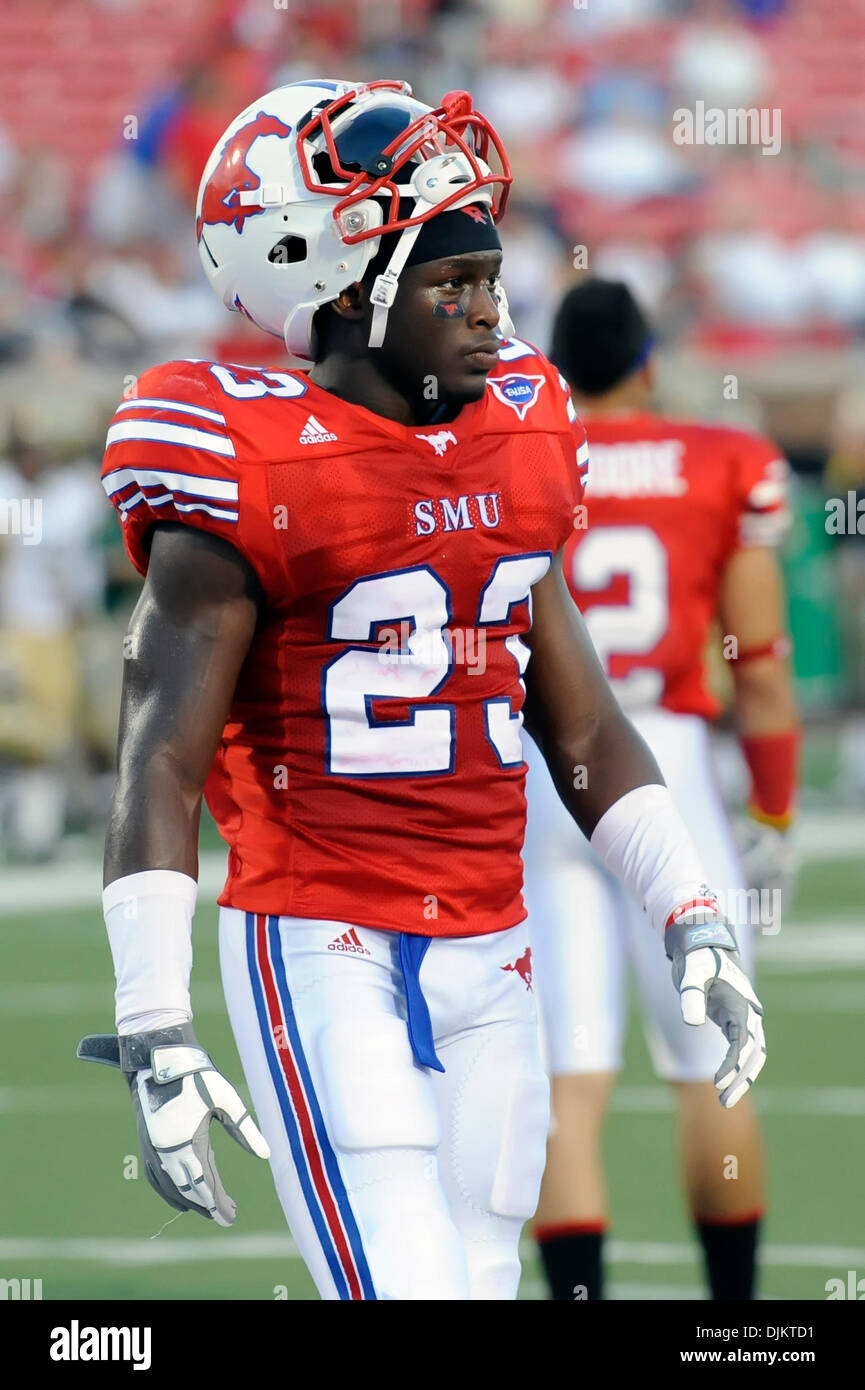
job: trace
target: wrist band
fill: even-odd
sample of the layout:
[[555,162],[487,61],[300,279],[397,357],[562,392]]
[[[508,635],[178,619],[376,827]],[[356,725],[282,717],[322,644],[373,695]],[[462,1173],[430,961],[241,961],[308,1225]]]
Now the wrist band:
[[650,784],[631,790],[609,807],[597,824],[590,841],[606,867],[614,873],[647,912],[653,929],[663,939],[668,918],[683,905],[704,899],[717,902],[707,886],[700,856],[666,785]]
[[742,736],[741,744],[750,772],[752,785],[750,797],[751,812],[757,819],[781,829],[787,828],[792,820],[793,805],[798,782],[798,772],[800,733],[796,728],[779,733]]
[[170,870],[150,870],[125,876],[107,885],[103,892],[103,912],[112,952],[116,980],[115,1017],[118,1032],[125,1034],[188,1022],[192,1015],[189,986],[192,958],[191,930],[198,885],[190,876]]

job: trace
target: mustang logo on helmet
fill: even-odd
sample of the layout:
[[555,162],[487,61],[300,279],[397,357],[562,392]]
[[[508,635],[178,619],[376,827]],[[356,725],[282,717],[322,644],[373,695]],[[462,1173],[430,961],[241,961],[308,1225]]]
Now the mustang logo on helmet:
[[[381,347],[400,275],[422,226],[445,210],[466,208],[466,218],[496,224],[503,213],[512,176],[501,140],[464,91],[447,93],[435,110],[414,98],[408,83],[391,79],[365,83],[314,78],[275,89],[248,106],[227,129],[210,155],[199,185],[195,230],[203,269],[225,308],[246,313],[262,330],[282,337],[292,363],[306,368],[315,359],[315,313],[348,286],[362,280],[385,234],[396,234],[386,270],[374,282],[368,347]],[[510,333],[501,297],[500,332]]]
[[240,234],[246,219],[262,212],[262,208],[240,204],[240,192],[260,189],[262,180],[248,165],[248,156],[252,146],[259,137],[273,135],[285,138],[291,134],[291,127],[275,116],[262,111],[230,137],[223,149],[218,163],[204,188],[200,213],[196,220],[196,234],[200,242],[204,224],[223,223],[233,227]]

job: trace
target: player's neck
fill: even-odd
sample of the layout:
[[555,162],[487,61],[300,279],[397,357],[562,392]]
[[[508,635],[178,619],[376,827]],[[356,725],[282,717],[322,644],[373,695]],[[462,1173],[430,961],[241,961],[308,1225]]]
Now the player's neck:
[[584,418],[625,418],[633,416],[640,416],[650,413],[650,402],[648,392],[631,389],[624,390],[612,390],[599,396],[585,397],[574,393],[573,399],[579,413]]
[[316,385],[350,404],[358,405],[387,419],[409,426],[452,420],[460,408],[457,404],[449,410],[447,404],[437,399],[427,400],[420,394],[415,398],[405,394],[384,376],[370,359],[341,353],[332,353],[313,367],[309,375]]

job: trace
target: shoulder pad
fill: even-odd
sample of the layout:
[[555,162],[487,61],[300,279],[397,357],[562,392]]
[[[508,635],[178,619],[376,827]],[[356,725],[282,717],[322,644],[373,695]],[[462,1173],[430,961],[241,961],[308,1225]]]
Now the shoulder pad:
[[536,404],[540,407],[539,425],[551,428],[566,428],[574,423],[577,417],[565,380],[537,348],[522,340],[513,338],[506,341],[499,352],[499,363],[487,378],[487,385],[496,401],[512,410],[520,422],[533,419],[529,413]]

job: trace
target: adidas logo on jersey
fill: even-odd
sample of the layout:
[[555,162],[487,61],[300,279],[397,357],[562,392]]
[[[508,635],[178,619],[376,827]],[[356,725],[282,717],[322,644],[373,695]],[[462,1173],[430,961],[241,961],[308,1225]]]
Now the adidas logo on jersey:
[[333,951],[365,955],[370,956],[371,952],[363,946],[357,934],[356,929],[352,928],[349,931],[338,937],[328,944],[328,950]]
[[299,444],[319,444],[338,440],[338,435],[326,429],[317,419],[314,415],[310,415],[299,436]]

